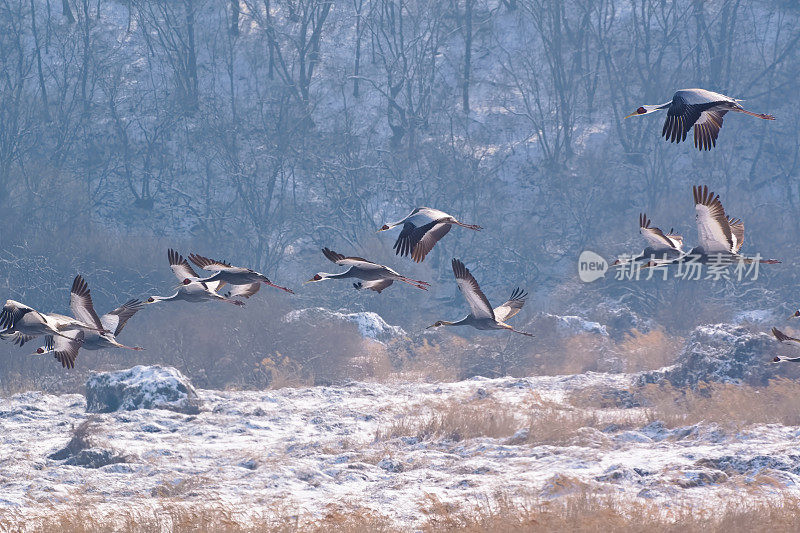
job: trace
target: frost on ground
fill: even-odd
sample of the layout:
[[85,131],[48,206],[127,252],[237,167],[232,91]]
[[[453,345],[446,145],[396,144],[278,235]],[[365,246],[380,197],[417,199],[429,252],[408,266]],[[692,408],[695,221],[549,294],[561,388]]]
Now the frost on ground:
[[[92,505],[93,512],[112,514],[115,508],[152,508],[165,498],[200,504],[217,501],[243,509],[257,509],[276,504],[315,516],[332,505],[369,510],[392,517],[402,528],[421,526],[423,499],[433,497],[447,504],[464,505],[498,494],[521,498],[557,499],[581,489],[654,503],[685,502],[708,508],[759,480],[769,479],[768,490],[800,496],[800,454],[796,453],[800,426],[752,425],[738,431],[703,422],[673,428],[649,417],[647,411],[625,397],[640,375],[587,373],[573,376],[485,379],[435,384],[410,383],[382,384],[355,382],[335,387],[289,388],[266,392],[197,390],[201,408],[195,416],[163,409],[121,410],[99,414],[87,413],[86,398],[75,394],[56,396],[34,391],[0,399],[0,509],[31,518],[73,506],[78,488],[83,505]],[[618,396],[613,405],[568,406],[569,397],[600,387]],[[138,376],[154,376],[170,370],[130,369]],[[73,441],[82,438],[91,441],[85,451]]]

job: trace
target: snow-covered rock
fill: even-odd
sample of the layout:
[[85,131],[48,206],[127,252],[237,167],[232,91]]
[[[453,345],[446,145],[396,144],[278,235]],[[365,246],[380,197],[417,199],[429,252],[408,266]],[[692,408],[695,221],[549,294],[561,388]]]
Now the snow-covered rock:
[[91,468],[95,469],[114,464],[125,463],[127,458],[111,450],[98,448],[91,448],[80,451],[66,459],[63,464],[71,466],[81,466],[85,468]]
[[733,321],[735,323],[742,323],[747,322],[756,324],[763,323],[771,323],[777,320],[777,316],[774,310],[770,309],[753,309],[751,310],[741,311],[734,316]]
[[596,318],[602,323],[609,334],[616,341],[624,340],[625,336],[630,334],[635,330],[641,333],[646,333],[657,327],[653,320],[640,316],[632,310],[626,305],[616,303],[602,302],[591,312],[592,316]]
[[573,316],[547,315],[555,318],[559,328],[560,328],[571,333],[592,333],[604,336],[608,336],[608,332],[606,326],[594,321],[587,320],[578,316]]
[[124,371],[99,373],[91,377],[86,384],[87,411],[105,413],[119,411],[130,411],[140,409],[165,409],[188,414],[195,414],[199,412],[200,401],[194,388],[188,379],[174,367],[148,366],[139,365]]
[[319,307],[294,310],[288,313],[281,319],[285,322],[308,321],[330,321],[347,322],[355,324],[363,337],[381,341],[389,340],[390,338],[402,336],[407,333],[400,327],[388,324],[380,315],[374,312],[361,312],[345,313]]
[[775,347],[775,341],[765,333],[754,333],[739,325],[726,323],[700,326],[694,329],[688,342],[676,364],[666,369],[643,374],[643,381],[650,383],[665,379],[675,386],[695,386],[700,382],[713,382],[763,384],[776,375],[777,365],[768,364]]

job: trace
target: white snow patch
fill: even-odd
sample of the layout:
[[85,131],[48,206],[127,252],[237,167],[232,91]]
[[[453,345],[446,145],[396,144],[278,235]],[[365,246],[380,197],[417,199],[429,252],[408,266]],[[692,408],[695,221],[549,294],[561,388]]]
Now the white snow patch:
[[360,333],[363,337],[375,340],[385,339],[389,337],[397,337],[407,335],[401,327],[388,324],[380,315],[374,312],[359,312],[345,313],[320,307],[295,310],[289,312],[281,319],[285,322],[293,322],[301,320],[316,320],[321,319],[345,321],[356,324]]
[[574,332],[584,332],[595,333],[604,336],[608,336],[608,332],[606,326],[596,322],[587,320],[578,316],[568,315],[564,316],[558,315],[553,315],[547,314],[557,319],[559,326]]
[[734,323],[750,322],[751,323],[770,323],[775,321],[776,317],[774,310],[764,309],[754,309],[737,313],[734,317]]

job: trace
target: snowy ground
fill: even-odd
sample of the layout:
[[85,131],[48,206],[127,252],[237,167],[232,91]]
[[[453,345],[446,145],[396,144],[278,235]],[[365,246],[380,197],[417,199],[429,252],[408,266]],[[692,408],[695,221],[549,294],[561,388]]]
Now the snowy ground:
[[[757,426],[735,434],[706,424],[669,430],[658,423],[643,423],[637,429],[583,428],[570,446],[538,445],[524,438],[524,430],[512,437],[451,440],[444,438],[421,439],[412,434],[386,437],[388,429],[443,402],[492,408],[503,405],[520,414],[520,428],[526,427],[531,400],[563,402],[566,393],[590,385],[602,384],[627,389],[631,375],[587,374],[574,376],[484,379],[442,384],[397,383],[392,385],[357,383],[341,386],[255,392],[199,390],[204,407],[196,417],[163,410],[143,410],[95,415],[86,414],[83,395],[49,395],[32,391],[0,400],[0,508],[20,516],[35,516],[72,503],[77,496],[99,509],[156,505],[159,498],[170,497],[186,502],[222,501],[233,506],[250,509],[277,504],[315,515],[333,504],[388,514],[410,530],[425,518],[419,510],[427,494],[446,502],[467,503],[500,493],[522,497],[555,498],[575,490],[576,480],[594,490],[656,501],[693,501],[706,505],[738,488],[727,480],[734,470],[745,480],[768,474],[774,482],[769,490],[800,495],[800,427]],[[128,462],[94,469],[67,465],[46,456],[64,447],[71,435],[71,427],[94,415],[102,426],[98,438],[104,446],[128,455]]]

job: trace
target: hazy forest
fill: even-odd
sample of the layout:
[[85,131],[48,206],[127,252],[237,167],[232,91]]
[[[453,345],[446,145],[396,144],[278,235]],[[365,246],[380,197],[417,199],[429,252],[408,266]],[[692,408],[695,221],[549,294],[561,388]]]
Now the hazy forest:
[[[71,278],[84,274],[101,314],[129,298],[170,293],[176,282],[165,259],[168,247],[251,266],[298,293],[294,296],[264,289],[242,309],[224,305],[165,304],[148,307],[131,320],[121,339],[146,351],[83,352],[71,373],[4,342],[0,348],[0,390],[77,391],[90,371],[157,363],[175,365],[201,388],[253,388],[385,377],[395,373],[426,379],[636,369],[605,364],[592,345],[549,338],[541,322],[551,315],[575,315],[604,323],[614,319],[646,322],[660,347],[678,342],[699,323],[728,321],[737,312],[769,308],[787,316],[797,303],[800,215],[800,5],[790,0],[202,0],[0,0],[0,283],[6,296],[42,309],[66,312]],[[690,243],[696,239],[690,188],[704,183],[720,194],[728,212],[746,222],[745,250],[784,261],[749,282],[619,282],[611,278],[583,285],[575,273],[578,254],[588,248],[608,258],[643,248],[636,221],[643,210],[661,227],[674,227]],[[716,149],[698,153],[690,141],[676,146],[659,138],[663,117],[622,119],[641,105],[667,102],[677,88],[700,87],[745,99],[749,109],[776,115],[775,123],[728,115]],[[515,286],[525,287],[533,294],[516,323],[529,325],[538,338],[423,328],[438,319],[460,317],[465,309],[449,269],[452,256],[467,263],[491,301],[503,301]],[[419,204],[436,207],[485,228],[482,232],[452,231],[419,266],[392,252],[396,232],[375,233],[382,223],[399,219]],[[397,285],[380,295],[356,290],[347,282],[301,285],[316,272],[332,268],[319,251],[323,247],[372,259],[434,284],[428,293]],[[284,320],[288,312],[312,306],[344,312],[374,311],[406,332],[403,337],[381,345],[336,322]]]

